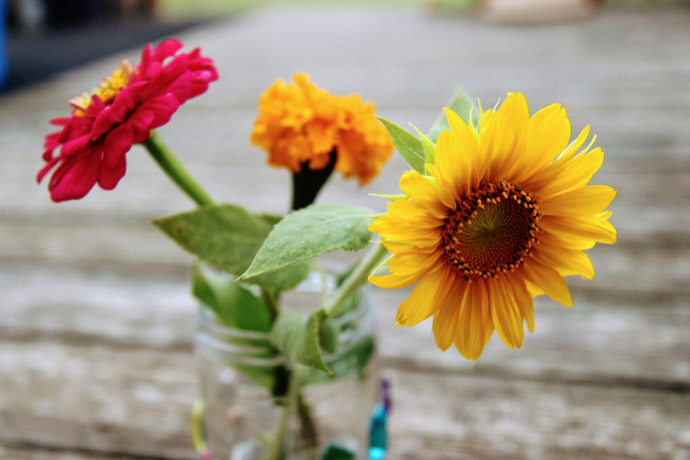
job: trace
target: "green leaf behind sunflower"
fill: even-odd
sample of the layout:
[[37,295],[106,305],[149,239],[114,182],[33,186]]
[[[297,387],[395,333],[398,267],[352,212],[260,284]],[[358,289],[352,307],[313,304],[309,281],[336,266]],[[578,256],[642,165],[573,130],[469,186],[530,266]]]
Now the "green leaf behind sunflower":
[[425,151],[422,141],[410,132],[396,124],[382,117],[376,117],[384,124],[397,150],[406,162],[415,170],[422,174],[425,173],[424,165],[425,159]]
[[[457,113],[469,126],[470,122],[476,127],[478,126],[481,113],[472,100],[460,87],[456,87],[455,93],[448,102],[444,106]],[[445,114],[442,109],[441,112],[432,126],[429,131],[428,137],[435,143],[442,131],[449,129],[449,125]]]

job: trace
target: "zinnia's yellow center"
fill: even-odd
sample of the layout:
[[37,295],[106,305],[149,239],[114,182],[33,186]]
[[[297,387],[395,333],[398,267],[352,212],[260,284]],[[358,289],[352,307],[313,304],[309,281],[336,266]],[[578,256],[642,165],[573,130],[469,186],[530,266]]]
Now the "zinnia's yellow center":
[[115,70],[111,76],[102,79],[98,87],[94,89],[91,93],[84,93],[76,96],[69,101],[72,106],[76,109],[74,114],[78,116],[85,116],[86,110],[90,104],[92,96],[96,95],[106,104],[110,103],[124,87],[128,84],[132,69],[126,60],[122,60],[119,68]]
[[502,180],[500,183],[486,184],[473,191],[450,211],[442,229],[442,242],[447,260],[454,264],[467,280],[476,277],[486,278],[492,276],[496,276],[499,272],[512,271],[524,262],[524,257],[529,255],[531,247],[537,240],[536,235],[539,230],[537,223],[540,217],[537,205],[529,194]]

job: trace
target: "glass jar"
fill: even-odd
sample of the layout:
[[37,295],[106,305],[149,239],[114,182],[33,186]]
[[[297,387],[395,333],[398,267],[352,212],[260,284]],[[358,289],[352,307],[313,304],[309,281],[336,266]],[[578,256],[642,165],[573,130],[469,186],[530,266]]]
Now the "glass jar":
[[[331,327],[338,331],[337,345],[332,353],[324,353],[324,361],[333,372],[332,377],[318,370],[289,364],[283,356],[267,352],[271,347],[268,334],[230,328],[218,323],[212,311],[201,305],[198,316],[195,340],[200,370],[202,397],[205,405],[204,426],[207,443],[214,460],[319,460],[325,451],[343,449],[353,454],[356,459],[366,459],[369,425],[372,411],[379,398],[379,376],[375,358],[374,319],[365,290],[355,294],[341,314],[331,319]],[[317,309],[321,302],[323,281],[332,291],[336,278],[314,272],[294,290],[282,294],[281,309],[308,313]]]

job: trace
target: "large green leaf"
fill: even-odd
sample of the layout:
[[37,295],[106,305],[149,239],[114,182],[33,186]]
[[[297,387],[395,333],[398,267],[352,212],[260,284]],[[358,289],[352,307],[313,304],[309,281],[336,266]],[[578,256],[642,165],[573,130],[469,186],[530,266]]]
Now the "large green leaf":
[[425,173],[424,165],[425,157],[424,147],[421,140],[409,131],[386,119],[381,117],[376,117],[383,123],[387,130],[397,150],[403,158],[410,166],[421,174]]
[[371,234],[367,228],[373,219],[366,217],[370,213],[367,209],[335,204],[326,204],[322,205],[312,205],[301,210],[293,212],[276,225],[259,250],[249,269],[238,280],[253,280],[258,276],[302,262],[310,260],[322,254],[340,249],[351,250],[359,250],[365,248],[371,242]]
[[[455,93],[444,107],[446,107],[457,113],[469,126],[471,117],[471,121],[474,126],[478,126],[480,114],[479,110],[470,98],[460,87],[456,87]],[[438,137],[443,130],[450,129],[443,109],[430,129],[428,136],[434,143],[437,141]]]
[[238,283],[234,283],[232,277],[222,274],[203,264],[197,264],[194,269],[193,276],[193,294],[216,313],[216,317],[225,325],[230,327],[253,331],[268,332],[271,328],[271,313],[266,304],[249,290]]
[[[239,275],[247,269],[277,220],[275,216],[253,214],[241,207],[227,204],[212,206],[206,206],[193,211],[179,214],[155,220],[155,224],[182,247],[206,262],[232,274]],[[292,288],[305,278],[310,269],[309,264],[303,264],[286,271],[277,272],[253,279],[253,282],[266,288],[279,291]]]
[[320,335],[322,325],[328,316],[324,309],[319,309],[311,314],[305,319],[300,313],[288,311],[280,313],[271,332],[275,346],[294,363],[299,363],[331,374],[330,370],[325,363],[321,354]]

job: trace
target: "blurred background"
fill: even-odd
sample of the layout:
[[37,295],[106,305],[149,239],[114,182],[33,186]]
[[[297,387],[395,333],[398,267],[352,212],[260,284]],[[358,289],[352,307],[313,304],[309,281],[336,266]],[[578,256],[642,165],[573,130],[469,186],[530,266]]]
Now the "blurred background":
[[[508,350],[495,335],[478,365],[465,361],[452,349],[442,354],[434,345],[428,321],[410,329],[392,327],[396,308],[409,292],[372,289],[380,336],[380,361],[383,373],[392,379],[395,404],[390,426],[392,460],[690,460],[690,35],[688,2],[663,0],[376,0],[365,1],[83,0],[0,0],[0,80],[0,329],[0,458],[15,460],[195,459],[188,433],[188,413],[198,389],[192,341],[196,302],[189,293],[191,257],[155,229],[151,219],[192,209],[194,205],[176,190],[138,145],[127,154],[128,172],[114,191],[93,190],[82,201],[54,204],[34,178],[41,165],[42,138],[54,130],[47,121],[68,114],[70,97],[92,89],[125,58],[137,63],[144,43],[172,35],[214,58],[221,76],[204,95],[185,104],[159,133],[216,200],[242,204],[258,212],[284,213],[288,207],[289,174],[265,165],[266,155],[248,143],[259,94],[273,81],[303,71],[334,94],[358,93],[377,104],[377,113],[402,125],[430,126],[457,84],[491,107],[509,91],[524,91],[532,112],[557,101],[567,108],[574,135],[589,123],[607,157],[593,181],[614,186],[620,193],[611,207],[620,242],[589,251],[597,273],[595,280],[568,279],[576,306],[570,310],[542,297],[535,299],[536,328],[520,350]],[[383,213],[384,202],[369,193],[397,193],[399,177],[408,167],[395,156],[377,179],[363,188],[334,175],[318,200],[358,205]]]
[[371,7],[422,8],[438,13],[459,13],[481,16],[488,20],[515,23],[542,23],[586,17],[601,7],[647,5],[688,4],[688,0],[368,0],[256,0],[204,0],[191,2],[182,0],[0,0],[0,38],[0,83],[7,89],[40,81],[58,72],[123,49],[174,33],[202,22],[215,20],[257,7],[299,7],[307,5],[358,5]]

